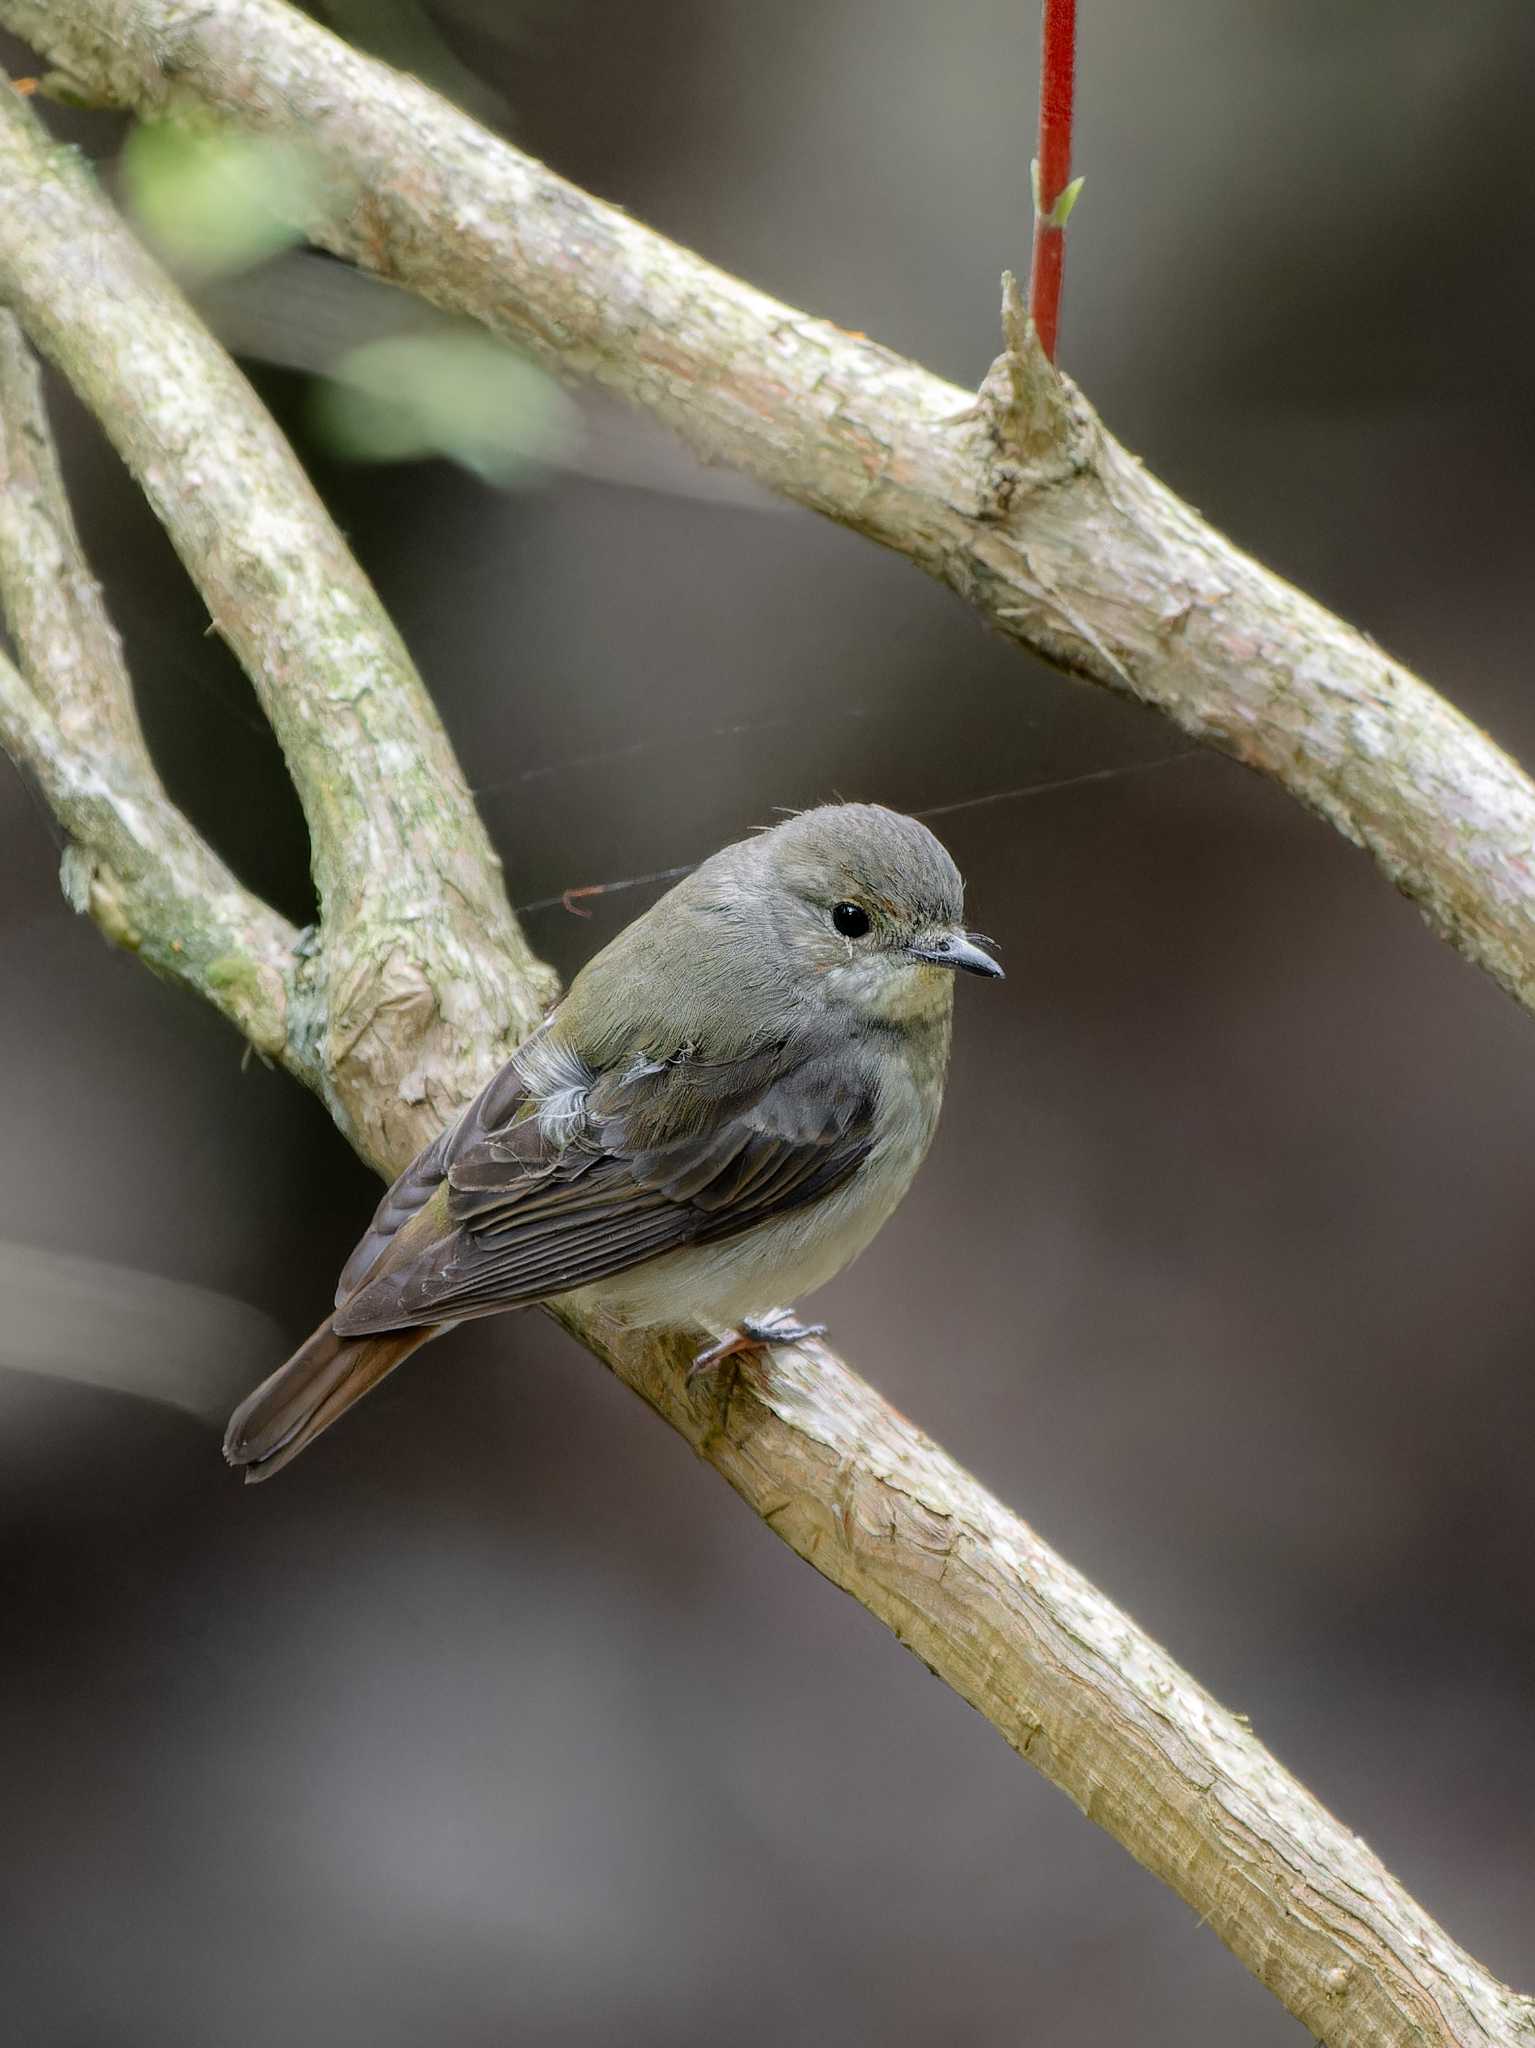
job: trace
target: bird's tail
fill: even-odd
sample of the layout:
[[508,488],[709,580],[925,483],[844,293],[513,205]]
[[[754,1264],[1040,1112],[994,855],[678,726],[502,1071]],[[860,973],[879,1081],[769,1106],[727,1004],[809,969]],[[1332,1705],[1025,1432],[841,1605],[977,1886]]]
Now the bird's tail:
[[281,1469],[413,1351],[438,1333],[438,1325],[352,1337],[339,1336],[329,1319],[234,1411],[224,1437],[224,1456],[230,1464],[243,1468],[246,1483],[262,1481]]

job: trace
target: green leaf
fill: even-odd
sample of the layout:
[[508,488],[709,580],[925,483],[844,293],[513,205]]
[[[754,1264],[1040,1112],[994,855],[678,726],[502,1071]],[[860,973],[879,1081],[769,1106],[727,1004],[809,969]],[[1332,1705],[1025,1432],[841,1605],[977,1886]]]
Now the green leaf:
[[163,121],[136,125],[123,149],[121,164],[126,199],[142,231],[172,268],[203,278],[245,269],[305,239],[305,222],[314,218],[322,188],[317,166],[306,150],[288,141],[227,131],[193,129],[176,122]]
[[367,343],[341,357],[314,395],[317,428],[334,450],[359,460],[391,461],[446,455],[496,483],[513,482],[549,466],[570,446],[579,429],[579,414],[554,381],[525,358],[479,333],[455,331],[390,337]]
[[1079,175],[1061,191],[1051,211],[1047,225],[1054,228],[1064,228],[1085,184],[1085,177]]

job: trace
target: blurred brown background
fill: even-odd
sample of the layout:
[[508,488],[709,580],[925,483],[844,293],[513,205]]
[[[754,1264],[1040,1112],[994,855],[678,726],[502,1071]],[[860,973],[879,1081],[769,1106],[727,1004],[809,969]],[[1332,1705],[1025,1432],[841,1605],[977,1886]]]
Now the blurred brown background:
[[[313,1324],[376,1191],[314,1103],[65,911],[42,809],[0,764],[0,910],[9,1363],[48,1347],[44,1251],[105,1263],[98,1337],[39,1371],[0,1370],[6,1780],[0,1962],[14,2039],[59,2048],[660,2043],[1298,2043],[1305,2035],[1204,1931],[859,1610],[797,1562],[620,1389],[536,1315],[460,1334],[410,1367],[274,1487],[244,1492],[221,1466],[212,1421],[101,1385],[154,1277],[235,1298],[270,1319],[273,1352],[181,1361],[213,1411]],[[1437,942],[1360,856],[1270,788],[1212,757],[1141,769],[1181,746],[1171,728],[1024,662],[905,565],[810,517],[569,473],[501,492],[447,462],[360,468],[317,445],[303,376],[257,367],[435,688],[522,902],[692,859],[786,806],[841,793],[916,808],[1134,767],[940,820],[1010,973],[1000,990],[960,989],[956,1068],[935,1154],[904,1210],[857,1269],[816,1300],[854,1361],[1140,1619],[1336,1808],[1475,1955],[1528,1989],[1535,1978],[1535,1263],[1535,1036],[1514,1006]],[[1530,667],[1535,18],[1523,3],[1086,1],[1062,359],[1129,445],[1238,539],[1412,662],[1528,762],[1535,759]],[[1038,9],[988,0],[650,0],[444,0],[430,15],[350,0],[347,31],[427,68],[560,169],[759,284],[974,384],[997,348],[997,273],[1026,262]],[[253,885],[308,916],[303,831],[273,746],[157,528],[87,422],[59,399],[79,508],[171,787]],[[567,972],[649,897],[532,916],[533,938]],[[101,119],[70,130],[106,159],[119,130]],[[641,438],[633,470],[672,475]]]

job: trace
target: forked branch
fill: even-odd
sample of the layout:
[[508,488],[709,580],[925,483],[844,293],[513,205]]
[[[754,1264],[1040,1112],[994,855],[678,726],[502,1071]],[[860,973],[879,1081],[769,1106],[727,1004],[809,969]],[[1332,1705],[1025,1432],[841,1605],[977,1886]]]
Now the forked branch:
[[[282,747],[308,822],[319,911],[318,944],[306,945],[288,1005],[281,1055],[320,1084],[347,1133],[373,1156],[415,1148],[461,1101],[488,1050],[507,1051],[529,1029],[553,985],[510,918],[494,855],[434,708],[393,625],[265,407],[171,282],[110,210],[74,154],[51,148],[24,100],[0,91],[0,295],[94,413],[146,494],[206,602],[213,623],[241,660]],[[71,711],[62,701],[59,715],[120,759],[119,782],[149,766],[129,709]],[[96,691],[97,704],[127,705],[126,681]]]

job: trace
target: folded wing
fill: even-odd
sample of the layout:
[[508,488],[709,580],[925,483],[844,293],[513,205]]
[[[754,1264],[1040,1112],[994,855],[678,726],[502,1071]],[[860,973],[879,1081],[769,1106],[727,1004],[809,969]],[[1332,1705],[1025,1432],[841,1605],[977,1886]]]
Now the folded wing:
[[778,1044],[728,1062],[705,1062],[683,1051],[667,1059],[641,1059],[620,1072],[591,1076],[540,1101],[529,1095],[514,1061],[392,1188],[345,1272],[334,1328],[348,1337],[483,1315],[590,1284],[670,1251],[730,1238],[790,1209],[816,1201],[843,1183],[870,1152],[876,1104],[873,1075],[843,1053],[836,1061]]

